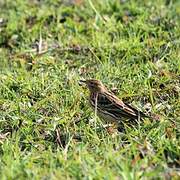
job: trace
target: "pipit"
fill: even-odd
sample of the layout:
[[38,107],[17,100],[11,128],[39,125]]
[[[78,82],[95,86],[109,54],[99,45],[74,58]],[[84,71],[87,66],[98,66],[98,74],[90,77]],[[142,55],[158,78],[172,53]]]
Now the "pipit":
[[88,79],[90,80],[80,80],[80,83],[85,83],[88,88],[90,92],[89,100],[92,107],[100,118],[104,120],[106,123],[117,124],[123,124],[126,122],[132,124],[136,123],[144,117],[148,117],[147,115],[128,104],[124,102],[115,95],[104,86],[101,81],[93,79]]

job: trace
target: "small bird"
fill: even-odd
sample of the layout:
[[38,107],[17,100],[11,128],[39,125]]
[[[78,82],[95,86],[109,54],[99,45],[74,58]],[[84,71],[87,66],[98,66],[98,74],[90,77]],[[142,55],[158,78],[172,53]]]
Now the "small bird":
[[90,80],[80,80],[80,83],[85,83],[89,90],[90,91],[90,95],[89,100],[91,105],[99,117],[103,119],[107,123],[117,124],[121,124],[125,122],[124,120],[128,120],[128,122],[132,123],[132,124],[137,122],[137,121],[142,119],[144,117],[148,117],[147,115],[131,106],[131,105],[125,103],[116,96],[111,92],[103,85],[101,81],[93,79],[88,79]]

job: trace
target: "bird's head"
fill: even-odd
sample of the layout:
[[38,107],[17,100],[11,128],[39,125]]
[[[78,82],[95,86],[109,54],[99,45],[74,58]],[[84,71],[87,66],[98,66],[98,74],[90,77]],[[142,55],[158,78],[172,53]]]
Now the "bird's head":
[[80,83],[85,83],[88,88],[90,91],[91,92],[98,92],[98,93],[106,91],[106,87],[103,85],[101,81],[93,79],[90,79],[86,80],[80,80]]

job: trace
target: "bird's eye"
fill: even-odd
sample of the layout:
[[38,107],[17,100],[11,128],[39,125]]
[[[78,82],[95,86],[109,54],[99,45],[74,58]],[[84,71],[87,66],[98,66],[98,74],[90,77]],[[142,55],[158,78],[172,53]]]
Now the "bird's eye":
[[93,86],[95,84],[92,82],[90,82],[90,85]]

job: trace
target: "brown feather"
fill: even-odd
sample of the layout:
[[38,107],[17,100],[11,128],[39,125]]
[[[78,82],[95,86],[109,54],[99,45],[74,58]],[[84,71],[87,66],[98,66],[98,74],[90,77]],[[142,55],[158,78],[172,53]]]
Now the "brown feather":
[[[96,80],[87,80],[83,82],[86,83],[90,91],[90,103],[91,105],[94,109],[97,108],[97,110],[98,115],[107,121],[120,122],[124,118],[132,119],[137,120],[147,116],[141,112],[130,105],[129,105],[125,103],[112,93],[107,90],[107,89],[100,81]],[[97,103],[96,105],[96,101],[97,99]]]

